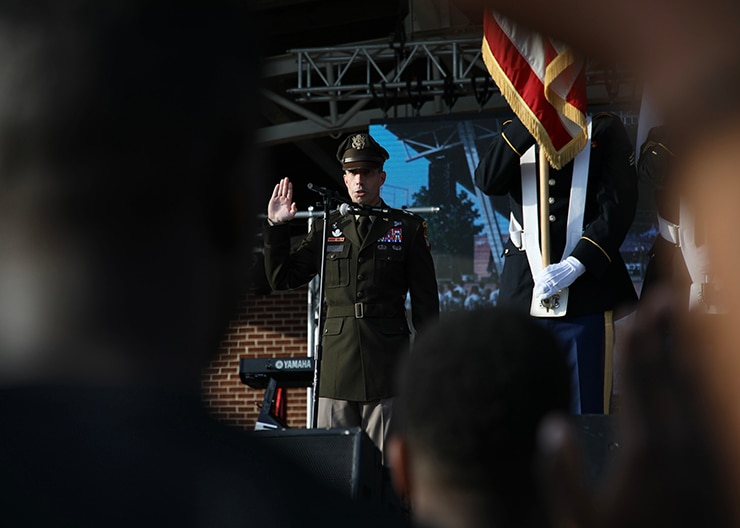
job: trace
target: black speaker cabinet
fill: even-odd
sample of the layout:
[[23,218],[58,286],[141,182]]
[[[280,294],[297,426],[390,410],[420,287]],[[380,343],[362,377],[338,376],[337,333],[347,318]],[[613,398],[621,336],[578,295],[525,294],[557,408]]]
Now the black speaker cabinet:
[[272,448],[277,450],[319,480],[354,499],[382,504],[394,500],[392,494],[386,468],[382,468],[380,452],[364,431],[359,428],[339,428],[337,429],[284,429],[253,431],[252,435],[268,443]]

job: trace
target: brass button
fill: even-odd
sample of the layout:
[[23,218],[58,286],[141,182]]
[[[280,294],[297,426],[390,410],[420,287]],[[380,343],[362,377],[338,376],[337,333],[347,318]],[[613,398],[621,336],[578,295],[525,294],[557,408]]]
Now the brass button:
[[550,186],[554,186],[556,182],[557,181],[553,178],[550,178],[548,181],[548,185]]
[[554,215],[549,215],[549,218],[548,218],[550,222],[555,222],[556,220],[556,216]]
[[551,205],[555,203],[555,198],[553,197],[549,197],[548,201]]

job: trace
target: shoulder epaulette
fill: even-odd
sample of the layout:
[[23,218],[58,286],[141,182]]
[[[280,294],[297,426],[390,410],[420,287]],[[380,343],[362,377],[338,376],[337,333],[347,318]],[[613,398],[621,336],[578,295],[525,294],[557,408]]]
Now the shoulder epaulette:
[[402,212],[404,215],[417,220],[423,220],[421,216],[407,209],[403,208],[399,209],[394,209],[394,210]]

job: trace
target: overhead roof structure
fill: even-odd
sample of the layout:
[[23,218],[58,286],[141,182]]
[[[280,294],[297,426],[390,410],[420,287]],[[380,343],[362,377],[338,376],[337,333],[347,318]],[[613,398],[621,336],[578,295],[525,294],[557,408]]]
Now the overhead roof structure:
[[[258,134],[258,144],[265,157],[266,169],[274,181],[289,175],[296,185],[296,200],[300,206],[309,204],[316,198],[304,189],[306,182],[341,188],[341,179],[334,153],[341,137],[350,132],[365,129],[372,119],[418,117],[501,110],[508,107],[488,75],[481,57],[482,30],[479,17],[469,14],[429,17],[429,6],[436,5],[438,14],[452,11],[445,0],[373,0],[372,4],[330,0],[256,0],[257,15],[266,34],[263,43],[264,64],[262,113]],[[615,65],[589,61],[587,67],[589,103],[602,107],[623,105],[636,100],[636,81]],[[432,20],[420,31],[421,7],[426,8],[423,14]]]

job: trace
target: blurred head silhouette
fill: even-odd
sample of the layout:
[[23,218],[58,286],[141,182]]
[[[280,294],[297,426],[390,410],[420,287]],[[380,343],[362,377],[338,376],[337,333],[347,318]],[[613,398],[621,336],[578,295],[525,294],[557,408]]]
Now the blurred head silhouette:
[[251,246],[251,221],[255,210],[247,200],[256,194],[247,172],[259,80],[258,57],[249,28],[248,10],[236,2],[223,1],[201,6],[181,3],[113,0],[109,2],[41,0],[0,5],[0,50],[5,58],[0,69],[0,384],[61,380],[124,383],[195,383],[208,350],[216,349],[233,303],[246,284],[244,273]]
[[550,333],[527,316],[498,308],[448,314],[439,324],[421,334],[398,374],[399,403],[397,410],[401,426],[394,436],[389,449],[392,473],[397,490],[408,499],[416,522],[425,527],[522,526],[542,526],[545,519],[544,503],[537,488],[534,464],[537,429],[544,417],[555,412],[567,412],[570,395],[570,383],[564,355]]

